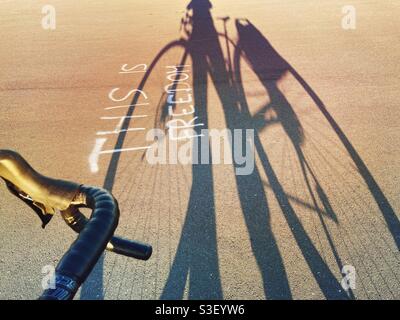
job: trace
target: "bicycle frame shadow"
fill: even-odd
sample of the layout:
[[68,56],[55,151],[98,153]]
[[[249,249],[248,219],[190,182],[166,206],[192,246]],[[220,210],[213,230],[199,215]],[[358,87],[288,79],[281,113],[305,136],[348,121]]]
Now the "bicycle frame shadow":
[[[250,236],[252,249],[262,276],[265,296],[271,299],[291,299],[292,297],[283,261],[270,226],[269,208],[259,170],[263,170],[268,178],[270,186],[306,262],[325,297],[329,299],[354,299],[352,292],[345,293],[329,267],[324,261],[305,230],[276,174],[258,133],[259,127],[250,114],[240,76],[240,55],[235,53],[232,70],[227,70],[225,60],[210,11],[211,3],[207,0],[194,0],[187,6],[193,13],[192,32],[186,44],[193,63],[193,86],[196,109],[197,123],[205,123],[204,129],[208,128],[207,113],[207,75],[211,78],[221,102],[228,128],[233,129],[255,129],[254,147],[261,161],[261,168],[256,168],[249,176],[235,176],[243,216]],[[328,111],[322,101],[309,85],[285,59],[273,48],[265,37],[250,23],[247,27],[237,21],[236,25],[238,32],[238,49],[245,53],[249,64],[275,102],[275,110],[286,133],[295,148],[305,182],[338,267],[340,271],[343,264],[337,251],[322,217],[323,212],[328,212],[333,220],[336,216],[315,174],[302,153],[301,145],[304,138],[301,124],[295,113],[283,94],[276,86],[276,81],[285,72],[290,72],[294,76],[314,102],[339,138],[356,166],[379,208],[396,245],[400,249],[400,223],[393,209],[364,162],[345,134]],[[211,165],[192,165],[193,176],[192,187],[187,212],[176,254],[160,299],[182,299],[189,274],[189,299],[223,299],[223,291],[219,273],[215,218],[214,188]],[[101,259],[82,288],[81,299],[102,298],[103,263]],[[104,187],[111,191],[115,182],[120,153],[113,153],[104,182]],[[148,77],[163,54],[180,41],[173,42],[162,49],[151,64],[137,89],[143,89]],[[120,132],[114,149],[121,149],[124,143],[127,132]],[[130,119],[126,118],[122,128],[127,129],[130,124]],[[138,93],[133,99],[131,105],[135,105],[140,97]],[[324,208],[319,208],[316,198],[322,199]],[[128,110],[127,116],[133,115],[135,107]],[[96,285],[95,290],[90,284],[93,280]],[[232,82],[233,69],[236,85]],[[312,184],[317,191],[313,191]]]

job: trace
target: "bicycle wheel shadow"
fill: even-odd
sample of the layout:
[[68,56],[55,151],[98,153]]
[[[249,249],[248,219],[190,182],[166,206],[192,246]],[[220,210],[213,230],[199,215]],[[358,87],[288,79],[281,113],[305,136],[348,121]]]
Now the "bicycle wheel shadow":
[[[380,211],[397,248],[399,248],[400,240],[400,224],[395,212],[367,167],[345,134],[326,108],[323,102],[309,85],[287,61],[279,55],[269,42],[248,19],[244,25],[240,20],[236,20],[236,26],[238,34],[238,46],[244,54],[249,65],[267,91],[271,101],[264,109],[273,108],[287,136],[293,145],[300,165],[302,174],[315,210],[318,216],[333,255],[340,271],[343,267],[343,263],[335,247],[334,242],[323,219],[323,212],[337,223],[337,216],[311,165],[307,160],[302,150],[302,144],[305,139],[301,124],[290,104],[277,86],[277,82],[285,73],[291,73],[315,104],[327,121],[351,158]],[[337,299],[346,298],[332,273],[321,257],[309,238],[296,215],[262,145],[259,136],[256,132],[255,147],[270,183],[270,186],[274,192],[287,221],[291,228],[297,243],[313,274],[326,298]],[[239,81],[239,98],[242,112],[255,130],[260,130],[260,125],[254,126],[254,121],[251,117],[240,78],[240,66],[239,57],[236,56],[235,61],[236,77]],[[347,297],[354,299],[353,293],[350,289]],[[323,209],[318,205],[317,198],[322,203]]]
[[[318,215],[338,267],[339,273],[342,269],[343,264],[333,242],[323,219],[323,211],[317,203],[317,197],[325,193],[319,185],[318,180],[303,154],[302,147],[305,139],[304,130],[300,121],[292,106],[278,87],[278,82],[289,69],[289,65],[274,49],[263,35],[246,19],[246,24],[242,24],[239,19],[235,21],[238,34],[238,46],[245,56],[251,68],[265,88],[270,100],[269,104],[263,108],[264,110],[273,109],[276,115],[277,121],[281,124],[286,135],[294,146],[301,169],[302,176],[307,186],[307,190],[311,197],[314,210]],[[255,129],[255,149],[260,158],[262,165],[271,187],[298,246],[306,262],[325,297],[329,299],[347,299],[348,297],[341,287],[334,274],[321,256],[307,232],[292,205],[264,148],[259,133],[261,124],[253,125],[254,120],[250,113],[243,87],[240,74],[240,61],[237,55],[235,61],[236,78],[238,79],[238,97],[242,115],[249,126]],[[319,194],[314,193],[309,173],[318,187]],[[325,210],[330,218],[336,220],[336,213],[332,210]],[[325,208],[331,208],[329,201],[325,196],[323,204]],[[353,297],[351,290],[349,296]]]
[[[380,210],[388,228],[398,249],[400,249],[400,222],[394,210],[380,187],[364,162],[346,135],[329,112],[324,104],[317,94],[295,69],[283,58],[277,52],[271,45],[267,39],[248,21],[248,25],[245,26],[237,19],[236,24],[239,36],[239,43],[254,71],[266,87],[272,97],[281,94],[274,84],[270,84],[271,80],[279,77],[284,72],[290,72],[300,84],[319,109],[328,122],[347,151],[358,170]],[[294,135],[290,133],[293,129],[293,125],[299,121],[292,122],[284,120],[281,125],[289,124],[285,128],[286,132],[293,142],[298,153],[299,158],[308,166],[302,154],[299,141],[296,141],[296,135],[301,137],[301,134]],[[283,105],[287,111],[277,110],[277,114],[284,112],[288,113],[288,103],[282,94],[278,99],[277,105],[280,109]],[[287,115],[282,115],[280,119],[288,119]]]

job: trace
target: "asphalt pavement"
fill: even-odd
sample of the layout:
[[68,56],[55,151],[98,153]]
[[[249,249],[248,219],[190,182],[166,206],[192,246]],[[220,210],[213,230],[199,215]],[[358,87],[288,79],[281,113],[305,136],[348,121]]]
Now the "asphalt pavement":
[[[110,253],[103,256],[78,294],[76,299],[400,299],[400,293],[400,175],[400,110],[399,106],[400,72],[400,3],[396,0],[352,0],[350,9],[348,1],[316,0],[237,0],[71,1],[51,0],[55,13],[55,30],[44,27],[50,11],[41,11],[50,1],[0,1],[0,149],[12,149],[20,153],[39,171],[48,176],[104,187],[112,191],[120,203],[121,217],[117,231],[118,235],[153,244],[153,257],[148,261],[140,261]],[[35,299],[41,292],[45,266],[55,266],[76,236],[57,215],[43,231],[34,212],[7,192],[5,185],[0,183],[0,299]],[[239,176],[240,163],[192,163],[149,163],[149,131],[157,129],[168,137],[172,124],[188,126],[190,120],[196,135],[203,129],[250,130],[254,136],[247,137],[254,156],[254,168]],[[233,142],[225,145],[234,151],[242,144]],[[187,122],[170,122],[181,118]]]

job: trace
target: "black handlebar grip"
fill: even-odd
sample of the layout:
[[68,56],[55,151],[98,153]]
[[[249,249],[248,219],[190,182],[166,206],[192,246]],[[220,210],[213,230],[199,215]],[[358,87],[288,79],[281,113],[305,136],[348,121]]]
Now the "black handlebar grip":
[[110,242],[107,249],[110,251],[130,257],[143,260],[147,260],[151,257],[152,253],[152,246],[139,242],[115,236],[110,240]]
[[[103,189],[85,186],[80,186],[80,192],[86,196],[87,205],[93,210],[90,218],[84,228],[79,234],[77,239],[73,243],[67,252],[63,256],[56,269],[56,277],[64,277],[76,281],[77,286],[73,287],[78,288],[84,282],[105,249],[113,234],[118,224],[119,216],[119,210],[117,202],[109,192]],[[46,291],[46,295],[41,297],[47,299],[51,299],[51,292]],[[72,299],[76,291],[74,289],[69,296],[63,299]],[[53,289],[55,294],[60,290]]]
[[[150,245],[146,244],[136,241],[129,240],[118,236],[113,236],[108,244],[106,249],[109,251],[142,260],[147,260],[151,257],[152,253],[152,248]],[[71,227],[75,232],[80,233],[84,229],[86,224],[88,223],[88,219],[81,213],[77,207],[72,206],[66,210],[61,212],[63,218],[70,228]]]

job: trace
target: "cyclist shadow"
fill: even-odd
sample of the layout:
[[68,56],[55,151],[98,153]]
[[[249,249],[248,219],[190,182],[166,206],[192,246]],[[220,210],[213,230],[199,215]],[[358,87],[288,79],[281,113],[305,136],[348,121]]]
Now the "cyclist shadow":
[[[185,224],[174,262],[162,294],[161,298],[181,298],[185,289],[186,275],[190,269],[189,298],[222,298],[222,291],[219,275],[217,245],[215,237],[215,210],[210,213],[207,208],[214,207],[213,183],[211,165],[193,165],[193,177],[191,195]],[[187,8],[193,10],[192,23],[192,32],[188,43],[193,66],[193,86],[196,109],[197,123],[207,123],[207,90],[208,74],[210,74],[214,85],[221,100],[229,122],[233,128],[232,116],[236,101],[232,97],[229,85],[230,80],[226,69],[222,52],[210,12],[211,5],[210,1],[192,1]],[[253,251],[263,276],[263,284],[268,297],[273,298],[291,298],[288,282],[281,257],[269,223],[269,211],[259,172],[256,168],[250,175],[237,177],[237,183],[241,206],[250,235]],[[205,240],[194,241],[198,236],[194,233],[187,232],[199,227],[195,220],[202,219],[211,219],[212,226],[209,221],[204,229],[208,234],[212,228],[212,240],[205,248],[201,243]],[[202,203],[201,210],[193,210],[192,204],[198,201],[199,195],[198,191],[205,185],[209,187],[205,189],[208,199]],[[202,256],[195,252],[200,245],[204,252],[212,253],[212,257]],[[213,280],[209,275],[217,275]],[[207,125],[201,129],[208,129]]]
[[[203,123],[208,115],[203,113],[207,110],[206,104],[208,75],[209,73],[222,103],[229,129],[240,128],[241,122],[238,117],[237,102],[233,94],[218,37],[210,11],[211,5],[210,1],[192,1],[187,8],[193,11],[192,22],[192,32],[188,42],[193,65],[194,91],[195,101],[198,114]],[[249,231],[253,251],[262,274],[264,289],[268,298],[291,298],[289,286],[282,259],[269,223],[269,210],[260,175],[257,168],[251,174],[244,176],[235,176],[241,205],[247,227]],[[184,227],[174,263],[172,267],[163,293],[162,298],[181,297],[184,289],[183,284],[177,289],[176,284],[182,275],[182,269],[191,270],[190,277],[189,298],[200,298],[201,295],[196,296],[195,292],[200,292],[199,288],[206,288],[205,292],[209,292],[216,298],[222,298],[222,292],[219,278],[214,283],[210,281],[204,282],[192,280],[199,276],[191,272],[197,269],[198,259],[191,259],[182,249],[187,248],[189,252],[198,246],[198,242],[194,243],[192,239],[186,244],[182,242],[187,232]],[[217,241],[213,241],[212,246],[207,247],[208,251],[215,252],[215,257],[211,264],[215,266],[210,270],[209,261],[198,271],[202,274],[218,273]],[[208,165],[194,165],[191,199],[189,203],[193,202],[199,195],[194,191],[201,188],[201,181],[196,177],[200,170],[207,170]],[[186,222],[188,222],[193,213],[189,204]],[[207,184],[213,186],[212,176],[208,175],[209,180]],[[212,187],[208,191],[209,196],[213,199]],[[215,211],[211,217],[215,222]],[[205,206],[213,205],[213,200]],[[204,216],[204,211],[196,213]],[[210,288],[218,291],[211,292]],[[187,247],[191,243],[195,245]],[[203,174],[203,179],[207,176]]]

